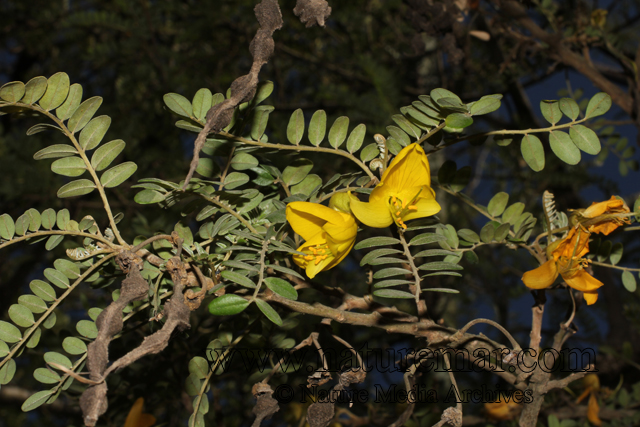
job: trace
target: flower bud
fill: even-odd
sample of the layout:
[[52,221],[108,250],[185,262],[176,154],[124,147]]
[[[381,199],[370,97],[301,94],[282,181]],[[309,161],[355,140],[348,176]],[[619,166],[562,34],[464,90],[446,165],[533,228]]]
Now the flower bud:
[[329,202],[329,207],[339,212],[351,214],[350,203],[350,198],[349,194],[345,193],[335,193],[331,198]]

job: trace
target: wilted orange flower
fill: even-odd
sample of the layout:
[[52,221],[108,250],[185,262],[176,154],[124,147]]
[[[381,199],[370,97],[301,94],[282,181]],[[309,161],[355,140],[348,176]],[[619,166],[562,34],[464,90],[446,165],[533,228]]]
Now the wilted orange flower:
[[603,284],[588,273],[583,269],[588,265],[588,260],[582,257],[588,253],[589,234],[577,228],[572,228],[565,238],[550,245],[547,249],[547,255],[549,260],[537,268],[524,274],[522,279],[526,286],[533,289],[543,289],[551,286],[560,274],[567,285],[583,293],[584,298],[588,305],[595,303],[598,297],[597,290]]
[[605,235],[609,234],[621,225],[630,222],[628,218],[613,217],[608,215],[620,213],[626,213],[630,212],[624,201],[613,196],[609,200],[597,203],[595,201],[591,206],[580,213],[583,218],[592,219],[603,217],[595,222],[589,220],[585,221],[588,225],[587,230],[593,233],[601,233]]
[[157,422],[154,416],[150,414],[146,414],[142,413],[144,403],[144,399],[140,396],[135,402],[131,408],[125,422],[124,427],[149,427],[153,426]]
[[488,402],[484,404],[484,407],[488,418],[495,421],[503,421],[515,419],[518,416],[523,407],[512,399],[507,402],[502,396],[499,401],[495,402]]
[[602,422],[599,418],[599,414],[600,408],[598,403],[596,394],[600,391],[600,384],[598,376],[592,373],[586,375],[583,379],[583,385],[585,388],[584,392],[577,398],[576,403],[580,403],[589,394],[589,398],[587,416],[588,420],[593,424],[597,426],[601,426]]

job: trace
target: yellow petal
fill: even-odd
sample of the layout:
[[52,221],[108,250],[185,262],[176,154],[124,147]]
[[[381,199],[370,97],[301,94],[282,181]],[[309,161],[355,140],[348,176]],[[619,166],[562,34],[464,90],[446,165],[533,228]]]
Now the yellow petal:
[[430,169],[427,157],[424,151],[420,145],[413,143],[404,148],[393,160],[382,176],[380,185],[389,189],[393,189],[398,192],[406,188],[426,186],[430,186]]
[[608,235],[620,226],[620,224],[616,222],[612,221],[605,221],[605,222],[598,224],[593,225],[589,227],[589,232],[594,233],[600,233],[606,235]]
[[[585,271],[581,269],[571,276],[563,275],[563,278],[567,284],[574,289],[584,292],[593,292],[603,285],[603,283],[596,279]],[[597,292],[596,294],[596,300],[597,298]]]
[[320,272],[329,269],[329,264],[335,259],[331,256],[330,256],[323,260],[322,260],[316,264],[315,260],[308,262],[305,271],[308,277],[312,279]]
[[592,305],[593,304],[597,301],[598,297],[598,292],[596,291],[594,292],[583,292],[583,297],[588,305]]
[[144,403],[144,399],[140,396],[135,402],[131,408],[129,413],[125,421],[124,427],[151,427],[156,421],[155,417],[149,414],[143,414],[142,412]]
[[353,216],[345,213],[337,212],[341,217],[339,222],[327,222],[323,227],[331,239],[337,242],[344,241],[354,240],[358,229],[357,224]]
[[322,231],[322,228],[327,222],[340,224],[344,221],[341,215],[345,215],[332,209],[320,204],[307,202],[292,202],[287,205],[286,212],[287,219],[294,231],[306,240],[309,240]]
[[599,411],[600,409],[595,394],[592,393],[589,398],[587,416],[588,420],[593,424],[597,426],[601,426],[602,422],[599,418]]
[[156,423],[156,419],[153,415],[149,414],[143,413],[138,420],[138,425],[137,423],[136,427],[151,427]]
[[585,255],[589,250],[588,244],[589,242],[589,234],[581,230],[574,228],[572,228],[564,239],[552,250],[553,256],[556,260],[561,257],[567,258],[568,259],[579,258]]
[[595,391],[598,391],[600,388],[600,383],[598,375],[594,373],[589,373],[583,378],[582,383],[585,388]]
[[329,270],[339,264],[347,255],[352,249],[355,243],[355,234],[354,237],[350,242],[340,245],[334,249],[332,246],[332,251],[334,254],[332,261],[326,266],[325,270]]
[[502,395],[499,401],[495,402],[486,402],[484,405],[485,410],[489,418],[494,420],[503,421],[514,419],[518,415],[521,410],[521,405],[512,400],[508,402],[504,401]]
[[582,215],[587,218],[593,218],[602,215],[606,212],[610,212],[622,208],[624,210],[624,201],[613,196],[609,200],[597,203],[595,202],[589,207],[582,212]]
[[351,201],[350,206],[353,213],[357,219],[367,226],[375,228],[384,228],[390,226],[393,222],[393,220],[386,200],[372,201],[368,202],[361,202],[354,197]]
[[441,209],[440,205],[437,202],[434,197],[433,192],[430,187],[424,187],[424,189],[421,193],[429,196],[425,197],[420,197],[412,204],[418,209],[414,210],[410,210],[405,214],[401,217],[404,221],[431,216],[439,212]]
[[524,273],[522,279],[526,286],[533,289],[543,289],[552,285],[558,275],[558,270],[556,262],[553,259],[546,262],[537,268],[528,272]]
[[576,400],[576,403],[579,403],[590,394],[592,390],[591,387],[587,387]]
[[[318,246],[324,247],[328,247],[329,251],[318,255],[326,255],[326,258],[318,260],[314,255],[312,259],[306,259],[306,256],[300,255],[293,255],[293,259],[296,264],[305,270],[308,277],[312,279],[320,272],[331,269],[340,263],[344,259],[354,246],[355,242],[357,227],[354,232],[351,239],[341,242],[336,242],[328,238],[327,233],[323,231],[306,242],[296,250],[307,253],[313,252],[311,248]],[[351,218],[355,225],[355,220]]]

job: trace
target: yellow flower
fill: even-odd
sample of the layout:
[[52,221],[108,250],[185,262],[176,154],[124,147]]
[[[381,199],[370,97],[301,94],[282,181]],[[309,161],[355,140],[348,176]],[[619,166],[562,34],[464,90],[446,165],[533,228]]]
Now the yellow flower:
[[603,284],[585,271],[584,267],[588,264],[588,260],[582,258],[588,251],[589,233],[583,231],[573,227],[565,238],[550,245],[547,250],[549,260],[537,268],[524,274],[522,279],[526,286],[533,289],[543,289],[552,285],[559,274],[569,286],[583,293],[584,298],[588,305],[595,303],[598,297],[597,290]]
[[585,223],[589,224],[587,228],[589,232],[601,233],[605,235],[609,234],[622,224],[630,222],[628,218],[623,218],[608,216],[608,215],[620,213],[626,213],[630,212],[624,201],[613,196],[609,200],[597,203],[595,201],[591,206],[580,213],[583,217],[588,219]]
[[305,269],[308,277],[313,278],[321,271],[333,268],[345,258],[354,245],[358,227],[354,218],[351,214],[338,211],[319,204],[306,202],[292,202],[287,205],[286,212],[287,219],[294,231],[307,241],[296,250],[308,255],[294,255],[293,259],[296,264]]
[[406,230],[405,221],[430,216],[439,212],[441,208],[435,199],[435,193],[430,186],[431,182],[430,169],[426,154],[420,145],[413,143],[404,148],[393,160],[382,176],[380,182],[371,193],[368,202],[360,202],[355,195],[351,195],[351,209],[356,218],[366,225],[376,228],[383,228],[395,223]]
[[484,406],[487,416],[491,419],[495,421],[505,421],[514,419],[518,416],[522,409],[521,405],[516,402],[512,399],[507,402],[502,396],[497,402],[488,402],[484,404]]
[[143,414],[142,412],[144,403],[144,399],[140,396],[135,402],[131,408],[125,422],[124,427],[149,427],[153,426],[157,422],[154,416],[150,414]]
[[597,399],[597,394],[600,390],[600,384],[598,376],[595,374],[587,374],[583,379],[583,385],[585,388],[584,392],[576,399],[576,403],[580,403],[588,394],[589,396],[587,415],[588,420],[593,424],[597,426],[601,426],[602,422],[599,417],[600,408]]

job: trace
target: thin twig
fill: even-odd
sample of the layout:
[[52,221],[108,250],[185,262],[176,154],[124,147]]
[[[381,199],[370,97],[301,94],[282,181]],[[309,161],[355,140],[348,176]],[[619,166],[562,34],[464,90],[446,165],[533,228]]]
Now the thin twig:
[[488,324],[494,327],[502,332],[508,339],[511,343],[514,350],[518,350],[521,348],[518,343],[510,333],[502,326],[498,323],[489,319],[479,318],[467,323],[464,327],[460,329],[460,333],[464,333],[473,326],[477,324],[482,323]]

